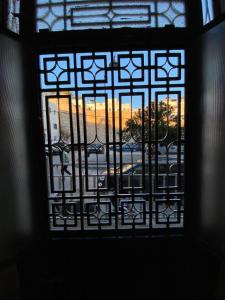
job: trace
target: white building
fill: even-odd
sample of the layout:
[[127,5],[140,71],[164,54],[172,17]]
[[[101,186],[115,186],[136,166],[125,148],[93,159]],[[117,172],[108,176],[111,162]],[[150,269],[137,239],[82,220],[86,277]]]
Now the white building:
[[[55,101],[53,102],[48,101],[49,122],[51,138],[51,143],[54,143],[58,141],[59,139],[59,118],[57,104]],[[45,143],[48,143],[48,133],[47,126],[46,109],[44,101],[43,102],[42,113],[43,119],[44,135]],[[43,98],[44,100],[44,97]]]

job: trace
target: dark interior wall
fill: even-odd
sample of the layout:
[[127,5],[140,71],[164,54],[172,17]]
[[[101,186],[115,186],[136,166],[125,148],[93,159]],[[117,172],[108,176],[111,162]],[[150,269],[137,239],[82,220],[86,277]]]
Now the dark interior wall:
[[[192,104],[189,113],[192,117],[190,121],[192,128],[192,141],[187,148],[192,154],[192,161],[189,174],[190,180],[190,187],[188,191],[190,195],[189,216],[191,227],[191,238],[196,237],[201,250],[196,262],[193,265],[193,281],[196,283],[202,297],[198,299],[221,300],[225,299],[225,200],[225,131],[225,21],[203,33],[197,43],[196,52],[193,70],[191,78],[192,96]],[[202,286],[199,282],[199,277],[203,283]]]
[[23,61],[24,50],[21,44],[9,37],[0,34],[0,263],[15,254],[16,250],[15,243],[17,239],[29,235],[31,230],[30,207],[30,183],[29,168],[27,132],[27,118],[28,114],[26,102],[26,91],[24,87],[24,80]]
[[201,154],[202,159],[201,164],[201,208],[200,212],[201,228],[201,235],[215,250],[222,254],[225,254],[225,22],[224,22],[202,35],[201,42],[202,83],[201,88],[201,103],[202,137],[201,141],[202,149]]
[[[35,78],[36,74],[32,64],[35,64],[33,45],[28,41],[22,42],[8,35],[0,33],[0,300],[10,299],[17,300],[23,291],[23,282],[21,278],[20,269],[21,262],[33,251],[36,246],[32,246],[35,239],[43,238],[43,232],[46,227],[44,214],[40,199],[45,186],[40,179],[44,177],[44,168],[40,167],[39,150],[39,146],[41,145],[40,130],[41,123],[38,117],[39,108],[37,105],[37,91],[35,87]],[[34,269],[27,275],[32,277]]]

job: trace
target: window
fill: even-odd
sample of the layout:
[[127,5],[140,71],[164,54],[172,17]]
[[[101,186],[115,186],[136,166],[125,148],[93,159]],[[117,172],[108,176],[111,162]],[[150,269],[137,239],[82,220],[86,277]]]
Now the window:
[[[63,53],[58,52],[40,53],[39,64],[43,124],[46,135],[45,143],[48,179],[49,230],[77,233],[92,232],[128,232],[132,230],[139,232],[152,230],[182,228],[184,219],[184,188],[183,184],[184,148],[184,125],[185,81],[185,49],[165,49],[156,49],[115,51],[87,52],[72,51]],[[54,122],[58,124],[58,142],[53,141],[51,126]],[[160,147],[165,149],[162,152],[158,151]],[[53,117],[52,110],[57,112]]]
[[52,31],[78,30],[91,29],[103,29],[127,27],[138,28],[149,28],[164,27],[167,25],[171,25],[177,27],[186,27],[186,11],[185,0],[143,0],[145,1],[134,0],[130,1],[126,0],[96,0],[92,1],[82,0],[57,0],[53,1],[45,0],[36,0],[36,30],[39,31],[45,29]]
[[225,1],[223,0],[201,0],[202,2],[202,6],[203,24],[205,25],[207,24],[216,18],[220,16],[225,13]]
[[204,25],[208,23],[214,19],[214,15],[213,2],[212,0],[202,0],[202,9],[203,19],[203,23]]
[[20,30],[20,0],[7,0],[6,3],[6,21],[7,19],[6,28],[9,30],[17,34],[19,34]]

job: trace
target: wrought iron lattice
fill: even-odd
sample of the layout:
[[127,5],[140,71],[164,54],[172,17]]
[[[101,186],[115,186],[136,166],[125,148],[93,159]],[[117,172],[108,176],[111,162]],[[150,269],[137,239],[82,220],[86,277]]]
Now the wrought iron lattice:
[[81,232],[92,231],[117,232],[133,230],[147,230],[177,228],[182,228],[184,219],[184,151],[185,125],[184,121],[185,71],[185,53],[184,49],[168,50],[124,51],[58,53],[40,54],[39,64],[42,110],[48,183],[49,225],[51,231],[68,231]]
[[107,29],[111,28],[130,27],[138,28],[161,27],[168,25],[173,25],[176,27],[186,27],[186,14],[185,0],[143,0],[145,1],[134,0],[130,1],[126,0],[96,0],[92,1],[82,0],[58,0],[54,1],[50,0],[36,0],[36,28],[38,32],[41,29],[47,29],[51,31],[77,30],[88,29]]

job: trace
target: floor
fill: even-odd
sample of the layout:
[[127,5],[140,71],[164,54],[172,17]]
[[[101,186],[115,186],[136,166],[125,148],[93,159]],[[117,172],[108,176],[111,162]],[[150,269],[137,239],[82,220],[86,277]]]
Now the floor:
[[197,250],[188,246],[181,240],[148,241],[144,240],[102,241],[56,241],[48,243],[36,252],[25,258],[20,267],[20,271],[23,285],[23,295],[22,300],[40,300],[47,295],[47,299],[72,299],[83,300],[96,298],[100,300],[117,299],[188,300],[221,300],[216,295],[219,265],[218,261],[201,250]]

